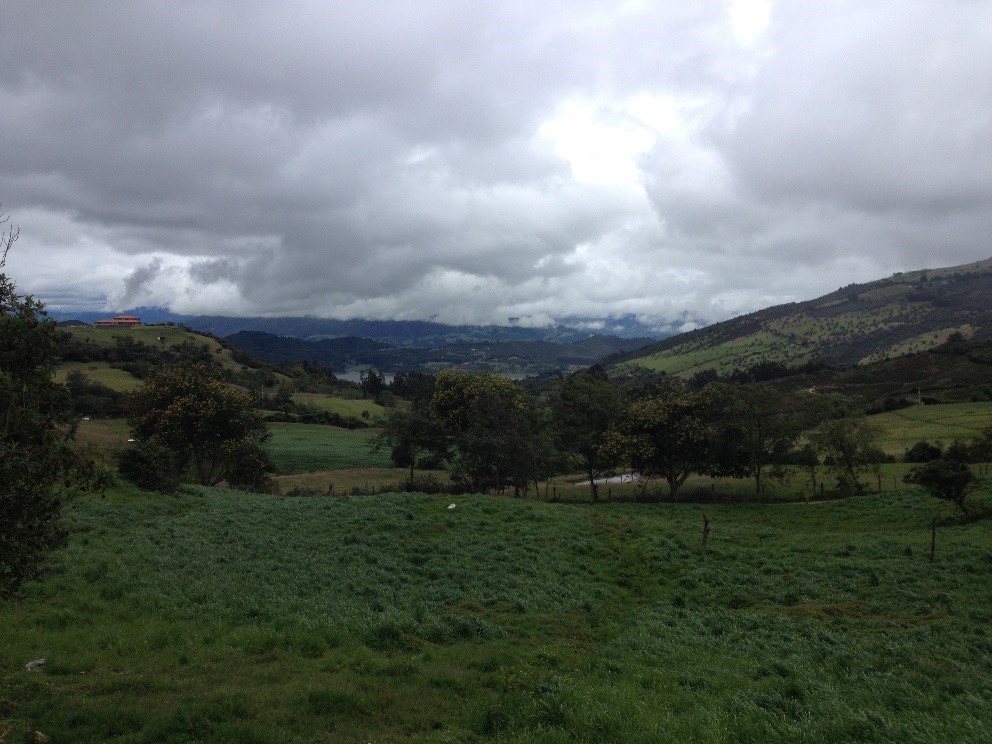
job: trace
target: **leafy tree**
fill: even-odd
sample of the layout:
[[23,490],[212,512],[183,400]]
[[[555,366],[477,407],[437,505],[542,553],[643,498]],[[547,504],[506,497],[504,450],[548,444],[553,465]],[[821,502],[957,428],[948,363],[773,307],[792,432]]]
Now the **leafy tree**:
[[434,392],[434,377],[425,373],[413,371],[402,371],[396,373],[388,389],[396,396],[417,405],[425,406],[429,404]]
[[433,445],[435,450],[448,456],[453,465],[453,477],[479,490],[492,489],[501,490],[512,485],[516,494],[526,490],[544,474],[550,453],[547,430],[533,402],[517,384],[496,374],[443,370],[437,374],[430,410],[437,421],[442,435]]
[[[43,305],[29,296],[18,297],[14,284],[0,272],[0,595],[10,594],[35,573],[44,554],[64,543],[66,534],[59,522],[60,511],[67,489],[94,483],[93,466],[77,455],[71,445],[76,425],[67,388],[52,381],[52,374],[58,361],[55,323],[45,316]],[[14,238],[8,234],[0,247],[0,267]]]
[[838,489],[846,495],[860,494],[865,490],[860,475],[878,463],[881,453],[876,445],[882,434],[880,427],[867,421],[864,416],[848,414],[840,415],[823,422],[810,433],[810,442],[824,456],[825,462],[833,466],[837,474]]
[[592,501],[598,501],[598,488],[596,478],[613,469],[618,462],[616,452],[604,447],[609,430],[616,423],[623,411],[623,397],[621,391],[612,383],[604,369],[598,364],[589,369],[576,373],[564,380],[552,398],[552,424],[558,448],[563,452],[570,454],[576,465],[580,466],[589,479]]
[[946,449],[943,455],[943,459],[964,463],[969,463],[972,459],[972,452],[970,447],[964,442],[956,438]]
[[71,397],[73,409],[76,414],[82,416],[119,417],[125,415],[124,400],[124,395],[98,382],[92,381],[84,374],[76,369],[67,374],[65,385]]
[[965,462],[957,461],[940,458],[913,468],[904,478],[905,482],[922,486],[931,496],[952,502],[959,507],[966,516],[971,515],[965,504],[965,498],[969,487],[976,477]]
[[668,483],[672,500],[676,499],[680,488],[691,473],[704,471],[710,465],[710,431],[707,418],[713,404],[713,397],[708,391],[690,392],[681,385],[671,384],[657,396],[634,403],[627,409],[618,426],[610,434],[606,447],[629,462],[632,468],[645,475],[660,474]]
[[386,384],[384,375],[380,372],[371,368],[360,373],[360,385],[365,399],[375,400],[378,395],[386,389]]
[[978,463],[987,463],[992,462],[992,427],[987,427],[980,434],[972,438],[969,444],[970,461]]
[[741,477],[753,477],[755,486],[755,495],[760,497],[763,491],[763,478],[769,465],[779,462],[791,448],[809,421],[800,401],[768,387],[752,384],[748,385],[719,385],[712,388],[711,393],[715,395],[719,413],[715,427],[714,460],[713,464],[715,472]]
[[152,440],[172,451],[179,469],[190,469],[197,482],[204,485],[214,485],[225,479],[233,485],[257,488],[263,486],[269,458],[262,446],[270,434],[248,395],[226,383],[216,367],[198,364],[165,368],[145,380],[144,385],[131,395],[128,421],[134,438],[140,441]]
[[173,451],[154,440],[133,443],[116,454],[118,472],[126,479],[144,490],[171,493],[179,487],[179,470]]
[[426,403],[408,403],[404,401],[389,409],[385,423],[380,432],[371,440],[370,445],[373,451],[389,450],[393,461],[398,467],[409,467],[409,481],[411,485],[414,480],[414,470],[421,457],[432,451],[439,455],[438,459],[443,460],[446,452],[442,452],[445,445],[443,432],[439,428]]

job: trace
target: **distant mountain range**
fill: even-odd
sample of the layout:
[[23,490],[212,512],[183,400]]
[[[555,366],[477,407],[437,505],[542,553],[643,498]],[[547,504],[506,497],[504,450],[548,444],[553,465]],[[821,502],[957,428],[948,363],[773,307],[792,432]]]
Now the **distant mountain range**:
[[[560,324],[544,327],[447,325],[424,321],[342,320],[299,317],[275,318],[239,318],[177,315],[153,307],[128,310],[147,323],[173,323],[218,336],[258,357],[274,362],[318,361],[335,370],[371,366],[384,370],[434,370],[449,365],[523,375],[578,368],[604,360],[616,371],[639,368],[687,377],[703,373],[724,375],[768,363],[796,367],[812,362],[835,366],[870,364],[934,350],[953,340],[979,344],[992,342],[992,259],[965,265],[901,273],[869,283],[851,284],[814,300],[776,306],[682,334],[648,328],[631,316],[607,320],[570,318],[571,325]],[[91,323],[104,315],[93,313],[51,313],[58,320],[76,319]]]
[[224,338],[225,342],[263,360],[278,363],[292,363],[298,361],[316,361],[336,371],[367,367],[388,371],[419,371],[432,372],[442,368],[455,366],[476,371],[495,371],[516,376],[536,375],[560,370],[567,371],[590,366],[606,356],[643,347],[650,339],[623,339],[613,336],[594,336],[572,343],[532,340],[478,341],[467,343],[452,343],[431,348],[395,347],[382,342],[353,336],[330,339],[308,340],[277,335],[259,331],[241,331]]
[[[243,331],[257,331],[279,336],[313,341],[349,337],[369,339],[398,347],[431,348],[460,343],[523,341],[541,341],[569,344],[578,342],[595,335],[634,339],[646,342],[663,338],[675,332],[674,328],[656,329],[641,323],[633,316],[605,319],[571,317],[560,323],[544,327],[451,325],[426,321],[346,320],[306,317],[234,317],[178,315],[161,308],[139,307],[120,312],[138,316],[146,323],[173,323],[221,337],[231,336]],[[56,311],[49,314],[58,321],[78,320],[89,324],[117,313]]]
[[947,268],[898,273],[888,278],[862,284],[851,284],[825,296],[810,301],[780,305],[658,341],[642,349],[610,359],[613,369],[642,368],[687,377],[710,371],[722,375],[768,363],[797,367],[809,362],[820,362],[830,365],[858,365],[884,361],[936,349],[951,339],[977,343],[992,342],[992,258],[980,262]]

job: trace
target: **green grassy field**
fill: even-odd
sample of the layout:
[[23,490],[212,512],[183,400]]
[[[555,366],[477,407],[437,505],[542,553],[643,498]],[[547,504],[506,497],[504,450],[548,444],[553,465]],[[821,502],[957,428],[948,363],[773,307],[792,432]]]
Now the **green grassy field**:
[[369,430],[354,430],[318,425],[272,423],[269,427],[272,434],[268,447],[272,461],[278,473],[283,475],[336,470],[347,468],[388,468],[392,465],[388,452],[370,453],[368,443],[375,433]]
[[[566,505],[492,497],[390,496],[294,499],[195,489],[169,498],[122,490],[76,500],[68,510],[71,544],[50,558],[46,574],[16,601],[0,604],[0,733],[10,726],[16,739],[37,728],[59,742],[694,742],[986,742],[992,730],[992,522],[958,523],[949,506],[915,494],[886,494],[817,505],[705,507],[649,504]],[[939,516],[936,561],[928,561],[931,518]],[[699,542],[704,512],[712,528],[706,549]],[[25,662],[47,658],[42,672],[27,672]]]
[[64,383],[71,372],[78,371],[85,375],[90,381],[99,383],[119,392],[129,392],[141,386],[141,380],[125,370],[114,368],[105,362],[66,362],[59,365],[53,376],[54,381],[58,383]]
[[294,402],[310,406],[319,410],[327,411],[369,425],[379,425],[386,419],[386,409],[372,401],[360,399],[350,399],[314,393],[297,393],[292,396]]
[[230,351],[222,346],[215,338],[194,333],[177,326],[159,325],[150,325],[124,329],[100,328],[84,326],[72,326],[62,328],[79,340],[102,346],[113,346],[117,337],[126,338],[155,347],[161,346],[168,347],[176,346],[184,342],[191,342],[199,346],[207,346],[220,364],[228,369],[235,370],[241,367],[233,358]]
[[901,457],[905,450],[920,440],[948,444],[957,439],[967,441],[992,425],[992,401],[924,406],[916,406],[873,416],[871,420],[883,428],[884,434],[881,444],[884,451]]

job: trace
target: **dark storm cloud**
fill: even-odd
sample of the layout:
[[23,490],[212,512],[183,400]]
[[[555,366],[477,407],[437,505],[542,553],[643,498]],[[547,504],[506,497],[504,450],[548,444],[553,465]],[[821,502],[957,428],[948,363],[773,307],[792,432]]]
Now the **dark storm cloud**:
[[495,322],[517,315],[536,323],[567,315],[595,317],[632,313],[657,323],[706,321],[908,268],[968,261],[988,256],[992,178],[992,11],[974,2],[781,3],[735,2],[298,2],[211,0],[183,3],[9,1],[0,35],[0,196],[21,225],[25,250],[10,260],[11,271],[42,297],[105,296],[109,305],[159,303],[187,312],[327,314]]

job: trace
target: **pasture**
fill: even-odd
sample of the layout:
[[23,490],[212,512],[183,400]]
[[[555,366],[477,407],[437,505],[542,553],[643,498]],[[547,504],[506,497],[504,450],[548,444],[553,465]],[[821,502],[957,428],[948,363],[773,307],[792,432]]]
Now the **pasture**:
[[295,393],[292,398],[295,403],[302,404],[323,411],[333,413],[367,426],[381,425],[386,419],[386,409],[370,400],[346,398],[315,393]]
[[[823,504],[708,506],[669,504],[556,504],[507,498],[401,495],[343,498],[285,498],[197,488],[166,497],[122,489],[73,501],[66,516],[73,533],[70,545],[50,558],[44,578],[27,586],[20,600],[0,605],[0,732],[41,730],[57,742],[571,742],[985,742],[992,728],[992,522],[959,523],[950,506],[915,493],[883,494]],[[938,518],[936,561],[928,561],[932,518]],[[26,672],[25,662],[45,657],[43,671]],[[704,513],[712,528],[705,548],[700,538]],[[979,499],[992,506],[988,484]]]
[[967,441],[992,425],[992,402],[973,402],[939,405],[915,406],[872,416],[870,420],[882,428],[883,436],[881,443],[882,449],[889,454],[900,456],[911,446],[922,439],[946,445],[957,439]]
[[388,468],[392,466],[388,452],[371,453],[368,444],[375,432],[368,430],[353,430],[321,425],[273,423],[269,425],[272,437],[268,444],[269,453],[277,473],[283,475],[335,470],[350,468]]
[[63,362],[54,373],[53,378],[56,383],[65,383],[71,372],[79,372],[86,376],[90,381],[102,384],[111,389],[120,392],[130,392],[141,386],[142,381],[131,373],[119,368],[113,367],[107,362]]

